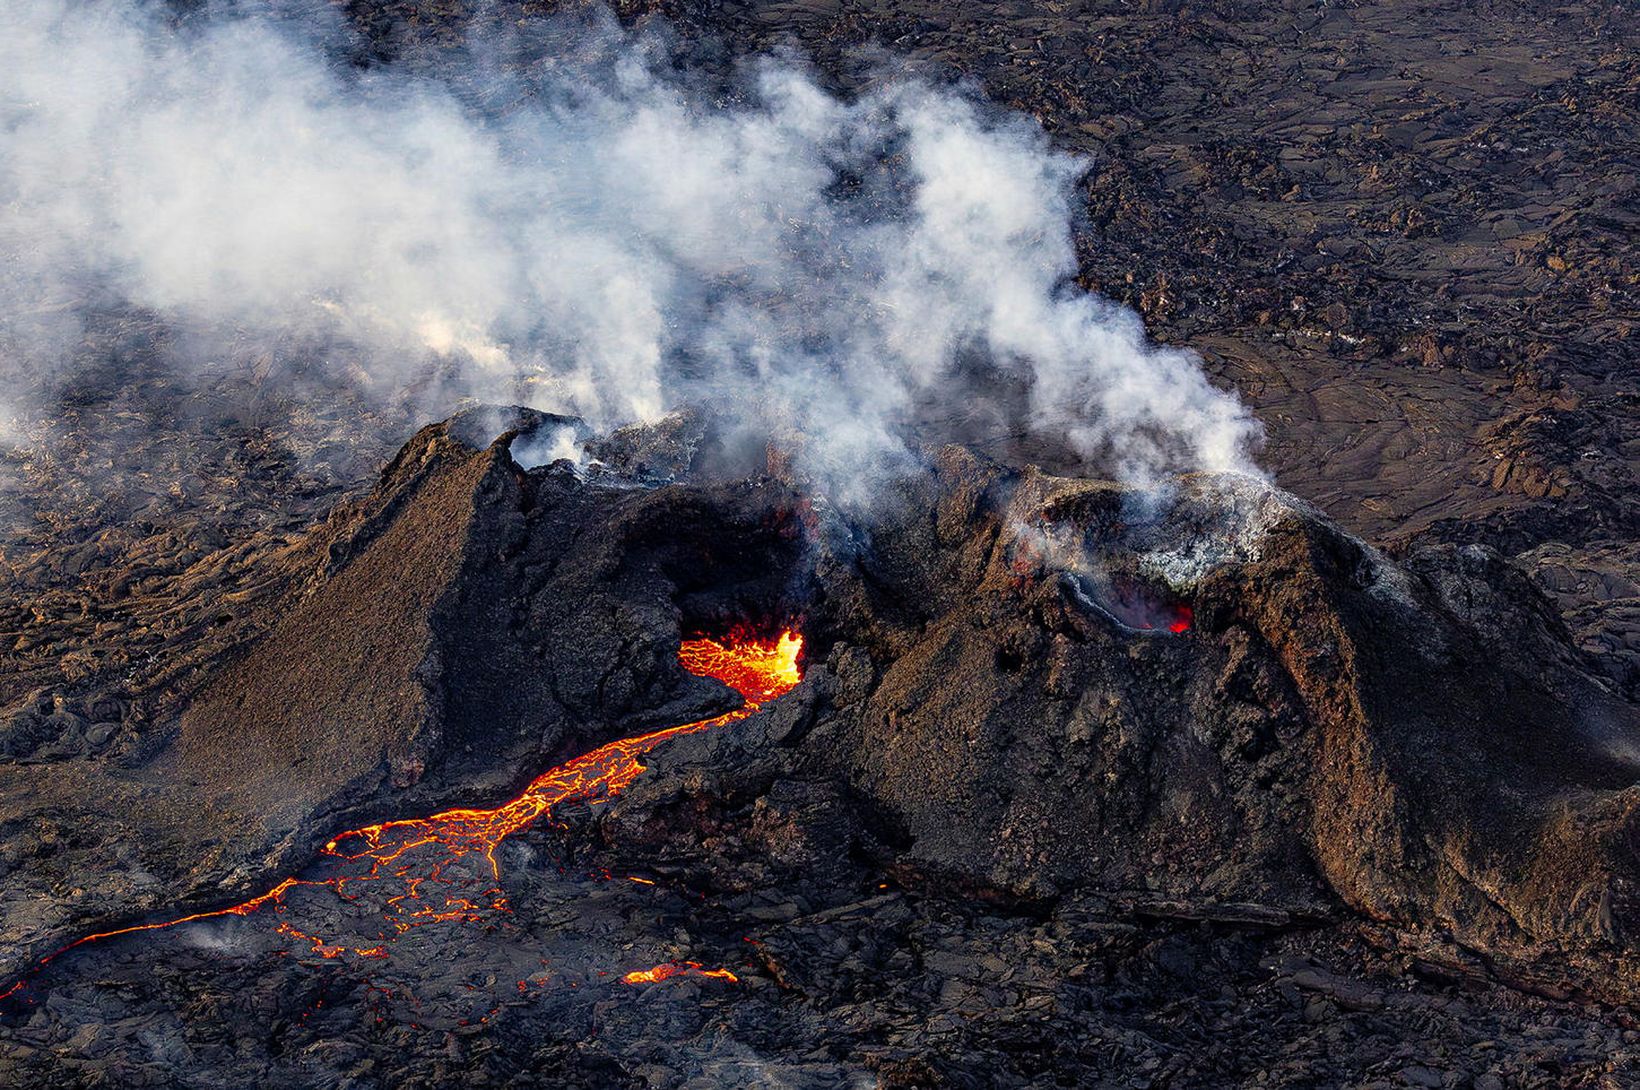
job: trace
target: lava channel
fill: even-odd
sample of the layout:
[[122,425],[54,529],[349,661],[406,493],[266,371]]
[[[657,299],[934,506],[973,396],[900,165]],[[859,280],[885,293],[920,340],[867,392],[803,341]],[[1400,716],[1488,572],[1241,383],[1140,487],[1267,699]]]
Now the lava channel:
[[[215,918],[252,916],[265,908],[286,917],[288,894],[304,888],[328,889],[346,902],[358,898],[369,884],[386,883],[394,892],[385,900],[383,942],[429,922],[480,919],[485,913],[508,911],[495,852],[505,838],[528,827],[566,801],[604,803],[616,796],[645,769],[639,758],[667,740],[746,719],[799,683],[802,637],[789,630],[770,640],[738,633],[721,640],[698,638],[682,642],[678,658],[688,672],[722,681],[739,692],[746,702],[733,712],[610,743],[538,776],[517,798],[495,809],[452,809],[424,818],[387,822],[344,832],[325,845],[310,877],[287,877],[260,895],[239,905],[85,936],[36,962],[35,971],[68,951],[99,940]],[[281,919],[275,930],[310,945],[314,954],[335,959],[349,953],[362,958],[387,957],[386,945],[353,946],[332,942]],[[483,881],[475,882],[469,868],[457,866],[476,857],[482,860]],[[699,969],[687,964],[680,970],[657,966],[655,979]],[[17,981],[0,998],[15,994],[25,981]]]

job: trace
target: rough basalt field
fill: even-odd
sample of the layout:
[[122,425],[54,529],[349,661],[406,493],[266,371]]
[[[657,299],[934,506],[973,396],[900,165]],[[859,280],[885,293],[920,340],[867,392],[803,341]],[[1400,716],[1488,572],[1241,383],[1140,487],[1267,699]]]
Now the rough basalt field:
[[[1077,474],[1059,450],[930,421],[925,464],[869,524],[807,496],[778,450],[724,450],[710,418],[690,413],[594,439],[595,470],[518,466],[509,444],[559,420],[525,410],[474,407],[430,427],[307,366],[299,344],[230,354],[204,382],[169,371],[170,330],[145,313],[111,309],[87,330],[75,381],[46,390],[57,410],[0,465],[0,992],[0,1081],[21,1086],[1624,1087],[1640,1081],[1640,554],[1637,550],[1635,198],[1640,69],[1632,11],[1599,4],[899,4],[622,5],[624,19],[666,15],[704,57],[794,42],[844,91],[876,76],[886,45],[904,66],[968,75],[1094,161],[1078,236],[1083,284],[1138,307],[1156,338],[1196,348],[1263,420],[1275,490],[1228,476],[1181,478],[1161,503]],[[538,776],[608,743],[733,712],[741,698],[678,658],[687,637],[770,642],[787,626],[802,632],[801,683],[748,717],[659,743],[618,795],[575,796],[418,884],[325,882],[361,845],[343,831],[508,803]],[[488,20],[531,19],[538,6],[354,3],[346,9],[381,61],[415,65]],[[88,934],[205,917],[56,950]],[[395,928],[419,904],[448,917]],[[274,904],[230,912],[293,879]]]

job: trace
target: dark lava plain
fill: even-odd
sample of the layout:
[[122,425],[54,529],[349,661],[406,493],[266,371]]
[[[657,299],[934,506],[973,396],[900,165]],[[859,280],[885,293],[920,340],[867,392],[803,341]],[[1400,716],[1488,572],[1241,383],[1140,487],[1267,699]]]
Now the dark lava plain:
[[[620,6],[633,23],[663,15],[706,56],[795,44],[844,91],[906,67],[975,78],[995,101],[1033,114],[1061,145],[1093,156],[1078,239],[1084,285],[1137,307],[1155,338],[1196,348],[1266,424],[1265,462],[1294,501],[1280,549],[1196,594],[1198,628],[1173,645],[1090,622],[1065,588],[999,560],[994,514],[1025,498],[1097,517],[1100,496],[947,452],[920,499],[931,518],[876,569],[793,543],[803,510],[777,478],[639,493],[610,509],[549,470],[515,475],[502,451],[437,428],[415,436],[416,419],[308,366],[302,344],[253,345],[184,381],[165,362],[179,331],[117,309],[91,323],[72,383],[44,389],[58,410],[0,463],[0,964],[10,975],[82,933],[231,903],[302,867],[340,827],[502,798],[524,778],[607,738],[721,709],[721,695],[682,679],[667,658],[680,626],[787,604],[786,567],[819,589],[809,683],[768,714],[670,747],[613,807],[571,809],[505,842],[497,860],[512,913],[410,931],[385,959],[321,956],[259,917],[221,919],[94,943],[55,960],[0,1008],[0,1083],[29,1086],[1624,1087],[1640,1082],[1637,1002],[1633,716],[1640,693],[1639,348],[1640,27],[1631,4],[1382,3],[694,3]],[[311,762],[263,737],[270,778],[225,786],[211,777],[244,761],[230,739],[188,732],[185,707],[239,707],[250,736],[309,690],[244,666],[261,654],[301,677],[372,678],[370,645],[335,656],[296,621],[303,603],[332,623],[347,610],[388,629],[413,666],[376,686],[358,727],[380,762]],[[369,43],[359,63],[427,63],[476,26],[548,15],[552,4],[347,3]],[[382,906],[323,896],[302,907],[305,929],[371,943]],[[744,546],[691,585],[696,555],[668,557],[724,524]],[[693,977],[629,986],[620,974],[670,960],[732,969],[739,982]],[[999,462],[1073,469],[1014,437],[962,437]],[[346,572],[371,563],[407,575],[393,603],[348,592]],[[1465,683],[1444,713],[1397,680],[1426,667]],[[501,670],[526,645],[553,670],[514,689]],[[1043,730],[1019,748],[994,728],[1024,707]],[[473,616],[542,643],[473,641]],[[446,558],[439,571],[393,566],[424,554]],[[927,753],[949,757],[930,787]]]

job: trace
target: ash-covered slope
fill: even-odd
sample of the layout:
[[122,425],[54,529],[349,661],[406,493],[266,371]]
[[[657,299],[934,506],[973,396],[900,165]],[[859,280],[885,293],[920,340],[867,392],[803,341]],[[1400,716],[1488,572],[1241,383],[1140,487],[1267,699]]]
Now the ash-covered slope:
[[[813,627],[832,647],[825,692],[803,750],[879,806],[905,847],[902,863],[1033,899],[1088,885],[1202,902],[1249,902],[1300,915],[1347,909],[1412,930],[1448,933],[1457,946],[1506,963],[1516,978],[1563,977],[1602,994],[1635,994],[1640,867],[1632,846],[1640,829],[1640,715],[1589,675],[1554,612],[1521,573],[1485,549],[1436,548],[1394,564],[1290,497],[1245,481],[1198,477],[1158,504],[1105,485],[1002,470],[951,447],[861,548],[818,566],[824,597]],[[1189,629],[1170,635],[1164,618],[1194,611]]]
[[677,668],[674,651],[687,594],[706,585],[732,595],[738,583],[768,570],[778,580],[792,567],[793,542],[794,531],[764,519],[792,499],[771,489],[647,490],[622,486],[590,487],[564,464],[527,473],[508,454],[515,434],[566,426],[568,420],[523,410],[475,410],[419,432],[394,460],[354,525],[326,545],[323,567],[265,637],[201,688],[182,719],[183,766],[244,804],[293,824],[314,812],[392,796],[395,806],[418,805],[420,792],[491,792],[521,781],[543,762],[567,757],[607,739],[613,722],[629,727],[695,711],[719,692]]

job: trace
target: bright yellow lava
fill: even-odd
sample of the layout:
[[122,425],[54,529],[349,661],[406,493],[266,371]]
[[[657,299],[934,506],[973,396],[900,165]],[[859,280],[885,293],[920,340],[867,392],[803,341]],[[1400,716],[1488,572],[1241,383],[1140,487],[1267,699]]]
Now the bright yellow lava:
[[623,982],[629,984],[651,983],[662,981],[679,976],[692,976],[738,982],[738,977],[728,969],[705,969],[698,961],[664,963],[648,970],[631,971],[622,977]]

